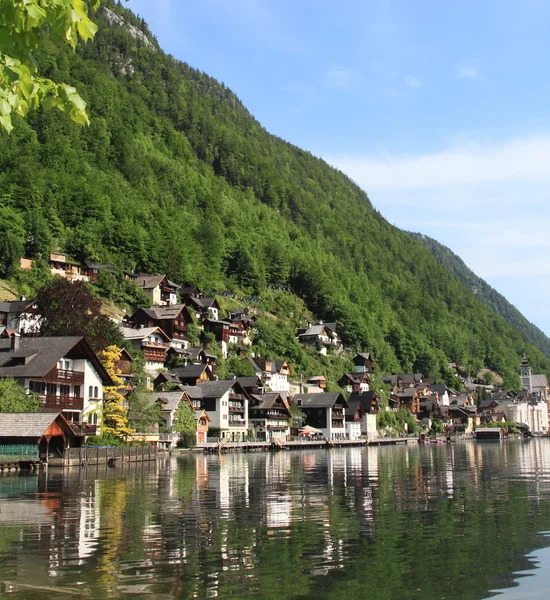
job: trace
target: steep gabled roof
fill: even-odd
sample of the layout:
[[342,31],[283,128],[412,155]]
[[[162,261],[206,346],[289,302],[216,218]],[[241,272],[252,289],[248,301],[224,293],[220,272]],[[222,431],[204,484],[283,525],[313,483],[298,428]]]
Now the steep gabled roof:
[[319,407],[319,408],[326,407],[331,407],[339,401],[346,407],[347,403],[341,393],[337,392],[325,392],[327,393],[309,394],[298,394],[294,396],[294,401],[296,405],[302,408]]
[[161,410],[167,412],[171,412],[175,410],[178,406],[181,401],[185,399],[187,395],[185,391],[179,389],[166,392],[159,391],[159,392],[151,392],[151,398],[153,402],[161,404]]
[[66,432],[70,432],[71,430],[69,425],[60,413],[37,413],[20,412],[16,413],[0,413],[0,438],[9,437],[33,438],[40,439],[55,420],[59,420],[59,423]]
[[[112,385],[112,380],[85,338],[81,336],[53,336],[49,337],[35,337],[21,338],[17,349],[11,350],[11,339],[0,339],[0,378],[10,377],[19,378],[27,378],[32,377],[41,378],[48,374],[56,366],[58,361],[71,353],[79,353],[90,361],[105,385]],[[27,358],[24,365],[18,360],[15,365],[13,359],[20,359]]]
[[164,338],[167,343],[171,340],[164,331],[159,327],[153,327],[135,328],[122,327],[121,330],[124,339],[131,340],[141,340],[148,337],[154,333],[158,333]]

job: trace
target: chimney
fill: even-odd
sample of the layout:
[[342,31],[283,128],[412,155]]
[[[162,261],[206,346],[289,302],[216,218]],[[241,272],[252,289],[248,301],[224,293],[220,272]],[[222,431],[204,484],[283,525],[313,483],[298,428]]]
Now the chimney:
[[11,337],[11,350],[13,351],[17,351],[19,347],[19,340],[20,336],[18,333],[14,333]]

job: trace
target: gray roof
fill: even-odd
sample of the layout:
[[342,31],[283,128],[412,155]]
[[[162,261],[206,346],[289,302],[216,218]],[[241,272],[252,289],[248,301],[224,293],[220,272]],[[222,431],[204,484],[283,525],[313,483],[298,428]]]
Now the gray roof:
[[531,375],[531,384],[532,388],[548,388],[548,383],[546,375],[542,374]]
[[447,390],[447,386],[444,384],[433,384],[429,386],[431,391],[440,395],[444,395]]
[[24,312],[33,305],[34,301],[30,301],[25,301],[0,302],[0,313],[20,313]]
[[136,280],[136,284],[141,288],[146,289],[156,288],[166,277],[163,275],[155,275],[139,274]]
[[40,438],[57,418],[60,413],[37,413],[19,412],[17,413],[0,413],[0,438],[5,437],[23,437]]
[[136,328],[138,329],[123,327],[122,326],[121,331],[124,339],[131,340],[140,340],[144,339],[154,333],[158,331],[162,334],[167,341],[169,338],[160,327],[155,326],[153,327]]
[[161,306],[156,305],[149,308],[141,309],[154,319],[161,320],[170,320],[175,319],[178,317],[182,310],[188,308],[183,304],[175,304],[171,305]]
[[195,386],[183,386],[183,388],[189,395],[192,399],[213,398],[219,398],[235,385],[240,386],[236,380],[222,380],[220,381],[212,381],[200,383]]
[[[0,378],[10,377],[19,378],[35,377],[40,378],[45,376],[56,366],[58,361],[67,355],[78,345],[83,355],[91,362],[98,373],[102,378],[105,384],[111,383],[110,378],[98,358],[84,338],[80,336],[60,336],[56,337],[24,337],[19,340],[19,347],[15,350],[11,350],[11,339],[0,339]],[[16,364],[12,364],[12,359],[21,359],[27,358],[26,364],[20,364],[20,360]]]
[[301,336],[298,337],[307,336],[318,336],[323,334],[326,330],[324,325],[314,325],[310,327],[309,327],[305,333],[299,335]]
[[181,390],[176,391],[162,392],[152,392],[151,397],[153,402],[162,402],[161,410],[164,411],[171,412],[176,409],[180,402],[184,396],[185,392]]
[[206,364],[201,363],[199,364],[189,364],[184,367],[179,367],[172,369],[172,373],[174,374],[181,380],[192,378],[198,379],[208,367]]
[[259,394],[252,394],[251,397],[259,403],[251,408],[255,409],[268,409],[273,407],[279,397],[281,397],[280,393],[274,392],[273,393]]
[[327,393],[307,394],[298,394],[294,396],[294,401],[296,405],[302,408],[317,407],[332,407],[337,401],[341,401],[346,406],[348,405],[342,395],[338,392],[325,392]]

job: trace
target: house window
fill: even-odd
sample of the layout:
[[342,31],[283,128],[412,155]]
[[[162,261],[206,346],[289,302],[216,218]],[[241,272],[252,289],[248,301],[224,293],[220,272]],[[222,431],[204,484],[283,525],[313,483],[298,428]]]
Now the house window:
[[89,386],[89,392],[88,394],[89,398],[93,398],[93,386]]
[[95,386],[94,389],[94,398],[99,398],[99,391],[98,386]]

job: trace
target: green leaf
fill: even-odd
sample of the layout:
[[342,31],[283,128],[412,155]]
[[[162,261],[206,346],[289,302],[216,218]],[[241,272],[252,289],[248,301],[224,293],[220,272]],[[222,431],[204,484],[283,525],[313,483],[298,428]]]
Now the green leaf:
[[12,124],[10,115],[0,115],[0,125],[9,133],[13,130],[13,126]]

